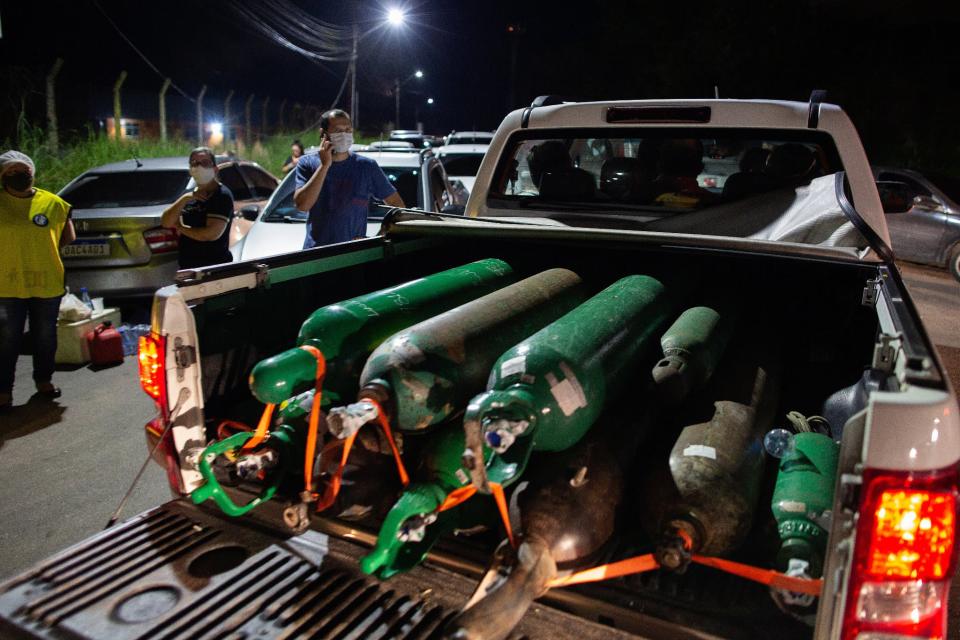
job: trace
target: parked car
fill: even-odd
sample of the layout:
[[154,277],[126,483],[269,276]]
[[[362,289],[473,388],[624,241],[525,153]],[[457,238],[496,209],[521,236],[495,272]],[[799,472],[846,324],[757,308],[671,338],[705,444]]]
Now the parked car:
[[390,133],[389,140],[394,141],[402,141],[409,142],[418,149],[427,148],[434,146],[435,141],[434,137],[417,130],[395,130]]
[[442,146],[436,150],[437,156],[443,164],[446,171],[451,180],[461,180],[468,193],[472,191],[478,170],[485,154],[490,144],[456,143]]
[[[136,159],[104,165],[85,172],[66,185],[58,194],[73,206],[72,216],[78,240],[62,249],[67,285],[75,290],[85,286],[92,294],[109,297],[126,297],[150,295],[159,288],[173,282],[177,267],[178,238],[176,231],[160,227],[161,212],[185,192],[194,188],[186,157]],[[259,211],[278,185],[278,180],[255,162],[218,159],[219,179],[232,191],[235,201],[235,216],[229,230],[231,245],[235,245],[246,235]]]
[[893,249],[897,259],[945,268],[959,281],[960,274],[960,183],[945,176],[928,176],[911,170],[882,167],[873,167],[884,208]]
[[444,145],[463,144],[489,145],[494,137],[494,133],[486,131],[453,131],[444,137]]
[[[407,205],[421,210],[438,212],[465,205],[466,201],[447,177],[442,165],[429,150],[420,151],[409,147],[400,149],[360,151],[356,153],[376,160]],[[295,176],[292,172],[286,176],[254,223],[252,228],[243,241],[230,250],[239,261],[302,250],[305,234],[305,223],[309,214],[297,210],[293,200],[295,188]],[[371,199],[367,227],[367,236],[378,234],[385,211],[378,200]]]

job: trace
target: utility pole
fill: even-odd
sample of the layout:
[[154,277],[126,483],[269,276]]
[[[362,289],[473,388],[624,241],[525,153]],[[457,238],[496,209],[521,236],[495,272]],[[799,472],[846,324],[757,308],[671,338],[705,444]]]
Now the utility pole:
[[46,99],[48,130],[48,146],[51,152],[57,153],[59,149],[58,124],[56,111],[55,90],[55,81],[63,63],[63,59],[58,56],[46,79]]
[[204,84],[197,98],[197,108],[196,112],[197,118],[197,127],[198,145],[204,145],[204,137],[203,114],[202,105],[205,94],[207,90],[207,85]]
[[245,140],[248,145],[251,145],[253,141],[252,136],[252,103],[256,94],[250,94],[245,105],[245,113],[246,127]]
[[123,69],[114,85],[113,92],[114,122],[114,129],[115,139],[119,141],[121,138],[121,121],[122,117],[121,108],[120,90],[127,76],[127,72]]
[[355,130],[359,130],[358,109],[357,67],[358,51],[358,26],[356,22],[356,3],[354,3],[354,15],[353,36],[351,60],[350,66],[351,82],[351,91],[350,106],[353,125]]
[[165,78],[165,79],[159,94],[159,118],[161,141],[166,142],[168,138],[167,125],[167,119],[165,99],[166,94],[172,82],[170,78]]
[[395,87],[394,91],[395,95],[395,118],[394,129],[400,129],[399,121],[400,117],[400,82],[399,78],[395,78]]
[[269,95],[264,98],[262,105],[262,116],[260,129],[262,138],[268,134],[268,106],[270,99]]
[[226,96],[224,106],[224,117],[225,139],[229,140],[230,136],[229,135],[232,119],[230,108],[230,104],[235,92],[232,88]]
[[524,34],[526,30],[520,23],[512,23],[507,25],[507,32],[511,40],[511,53],[509,79],[510,78],[508,111],[513,110],[516,106],[516,74],[518,51],[520,36]]

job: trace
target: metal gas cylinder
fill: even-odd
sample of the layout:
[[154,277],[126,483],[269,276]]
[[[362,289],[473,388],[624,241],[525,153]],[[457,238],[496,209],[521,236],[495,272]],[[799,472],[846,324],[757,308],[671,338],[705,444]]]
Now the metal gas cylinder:
[[660,339],[664,357],[654,367],[652,373],[659,396],[668,403],[676,404],[688,395],[690,391],[701,386],[710,378],[728,343],[734,327],[733,310],[714,305],[693,307],[683,312]]
[[[354,392],[364,363],[372,351],[387,338],[400,330],[511,283],[514,279],[511,266],[500,259],[485,259],[319,308],[311,314],[302,325],[296,344],[314,346],[322,352],[328,363],[324,386],[324,397],[333,400]],[[305,390],[313,384],[316,371],[316,360],[310,353],[297,347],[260,361],[251,372],[249,382],[253,394],[263,403],[279,403]]]
[[441,422],[466,405],[469,399],[485,386],[491,366],[505,349],[537,331],[573,308],[584,299],[580,277],[568,269],[550,269],[503,288],[429,319],[393,335],[377,348],[369,358],[360,377],[361,390],[354,405],[332,409],[328,417],[328,425],[332,433],[344,438],[377,416],[375,406],[364,399],[370,398],[393,411],[396,428],[408,431],[422,430]]
[[507,544],[498,549],[492,565],[466,608],[448,624],[446,638],[478,640],[501,640],[507,637],[534,601],[548,590],[548,583],[560,574],[559,565],[568,573],[571,568],[595,561],[600,551],[613,534],[617,510],[623,497],[624,473],[617,456],[617,447],[628,448],[627,438],[597,438],[590,436],[568,451],[541,458],[534,472],[529,475],[530,485],[520,492],[516,500],[520,511],[522,541],[515,553]]
[[375,548],[360,561],[361,569],[368,574],[374,574],[383,579],[410,569],[422,560],[439,537],[457,527],[472,527],[488,519],[491,514],[487,506],[474,501],[437,514],[438,508],[452,491],[469,485],[469,476],[460,466],[463,447],[463,431],[449,426],[422,436],[428,439],[421,453],[421,466],[417,473],[418,478],[407,487],[383,520]]
[[658,279],[635,275],[622,278],[555,322],[505,352],[494,364],[486,392],[472,399],[463,418],[466,437],[465,466],[470,469],[473,483],[480,491],[489,492],[489,478],[506,486],[523,473],[532,451],[561,451],[577,443],[591,427],[608,401],[629,378],[628,369],[637,364],[638,356],[654,342],[674,312],[675,298]]
[[727,555],[741,544],[751,527],[761,481],[765,456],[761,441],[772,420],[777,394],[776,367],[756,364],[758,359],[740,356],[729,370],[718,374],[722,383],[715,391],[714,413],[709,421],[684,427],[676,440],[669,457],[669,468],[661,471],[651,466],[646,483],[646,522],[651,534],[659,543],[657,555],[662,566],[669,569],[685,570],[691,553],[715,556]]
[[840,445],[829,436],[821,433],[807,432],[793,435],[791,444],[781,459],[772,501],[772,510],[777,523],[782,545],[777,557],[777,567],[782,571],[790,570],[791,560],[806,563],[808,577],[821,577],[823,560],[828,533],[830,514],[832,509]]

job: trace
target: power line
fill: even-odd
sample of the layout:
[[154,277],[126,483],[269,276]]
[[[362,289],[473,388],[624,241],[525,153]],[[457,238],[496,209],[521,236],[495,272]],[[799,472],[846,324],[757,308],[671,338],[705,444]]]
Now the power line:
[[[132,42],[123,32],[112,19],[103,9],[97,0],[92,0],[94,5],[123,39],[141,58],[148,66],[162,78],[169,78],[157,68]],[[188,94],[177,85],[171,81],[171,86],[183,96],[192,102],[196,102],[196,99]]]

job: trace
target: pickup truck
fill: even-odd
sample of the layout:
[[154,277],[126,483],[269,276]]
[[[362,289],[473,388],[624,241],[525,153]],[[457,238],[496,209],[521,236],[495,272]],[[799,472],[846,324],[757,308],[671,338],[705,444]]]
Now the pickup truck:
[[[856,131],[840,107],[818,101],[675,100],[568,103],[544,97],[504,118],[481,165],[464,217],[397,209],[386,217],[380,237],[177,274],[178,282],[155,293],[151,336],[140,343],[141,382],[159,410],[146,430],[149,449],[167,472],[174,500],[86,540],[0,586],[0,635],[35,638],[754,638],[872,640],[947,637],[948,592],[955,566],[960,420],[949,381],[896,269],[873,175]],[[503,460],[539,419],[526,472],[479,527],[455,527],[391,578],[379,581],[361,572],[357,561],[378,546],[401,486],[390,472],[393,459],[381,436],[366,437],[342,477],[344,495],[367,488],[365,497],[322,510],[311,509],[306,477],[293,471],[263,490],[273,472],[265,462],[253,476],[211,475],[211,460],[226,469],[245,455],[234,447],[218,458],[210,449],[256,424],[278,428],[253,391],[264,361],[297,346],[302,324],[318,309],[373,292],[390,291],[483,259],[503,262],[525,283],[552,269],[580,282],[593,297],[563,317],[576,335],[599,331],[633,307],[614,287],[643,280],[651,296],[677,296],[631,343],[622,339],[638,325],[617,326],[594,352],[547,375],[554,403],[524,421],[476,418],[478,401],[450,405],[432,432],[465,433],[455,483],[482,494],[493,468],[477,461]],[[311,427],[304,413],[320,405],[313,378],[290,389],[278,378],[287,400],[278,407],[294,434],[317,433],[321,459],[338,445],[329,398]],[[530,347],[548,324],[463,394],[479,397],[512,375],[532,388]],[[669,342],[686,310],[719,310],[730,340]],[[548,420],[576,417],[594,403],[604,406],[584,440],[546,448]],[[424,473],[420,438],[384,400],[382,418],[394,422],[398,452],[413,476]],[[585,464],[568,476],[567,453],[583,454],[594,433],[612,439],[618,472]],[[658,385],[699,355],[713,362],[690,374],[699,380],[660,395]],[[218,478],[227,503],[250,506],[243,516],[226,516],[220,502],[190,500]],[[470,342],[450,346],[455,376],[470,377]],[[697,179],[708,164],[729,166],[721,186]],[[617,294],[588,321],[574,315],[611,291]],[[537,502],[544,480],[570,499]],[[576,379],[569,370],[579,366],[608,386]],[[747,396],[726,391],[747,370]],[[599,540],[589,553],[573,554],[587,538]],[[700,322],[693,329],[707,333],[722,325]],[[729,420],[748,425],[747,431],[725,430]],[[792,477],[794,498],[781,499]],[[729,533],[727,546],[709,546]]]

